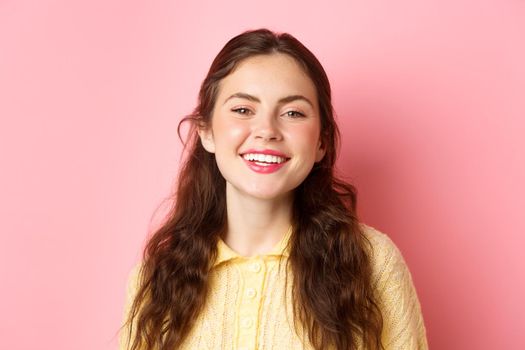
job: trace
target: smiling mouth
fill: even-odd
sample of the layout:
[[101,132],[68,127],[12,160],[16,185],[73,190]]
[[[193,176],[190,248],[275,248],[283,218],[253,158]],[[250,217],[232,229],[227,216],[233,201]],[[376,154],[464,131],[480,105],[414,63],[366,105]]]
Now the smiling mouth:
[[258,165],[265,166],[275,164],[281,164],[287,162],[290,158],[283,157],[274,155],[263,154],[259,153],[247,153],[240,155],[246,160],[252,162]]

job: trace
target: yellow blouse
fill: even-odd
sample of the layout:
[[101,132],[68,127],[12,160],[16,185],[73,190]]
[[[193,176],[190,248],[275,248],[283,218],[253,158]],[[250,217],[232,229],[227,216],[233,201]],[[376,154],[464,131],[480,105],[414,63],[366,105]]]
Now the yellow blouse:
[[[218,257],[211,272],[211,292],[206,305],[181,349],[195,350],[216,349],[226,350],[312,349],[307,336],[294,329],[290,281],[291,273],[289,269],[285,269],[285,260],[288,256],[287,243],[291,234],[290,229],[269,254],[250,257],[242,257],[232,250],[220,239],[218,247]],[[369,226],[362,224],[365,233],[373,247],[372,260],[374,285],[378,293],[380,306],[384,321],[382,340],[386,350],[395,350],[428,349],[423,319],[420,306],[410,273],[399,250],[386,235]],[[139,268],[137,266],[129,277],[125,317],[129,311],[137,286]],[[121,332],[120,350],[128,350],[127,328]]]

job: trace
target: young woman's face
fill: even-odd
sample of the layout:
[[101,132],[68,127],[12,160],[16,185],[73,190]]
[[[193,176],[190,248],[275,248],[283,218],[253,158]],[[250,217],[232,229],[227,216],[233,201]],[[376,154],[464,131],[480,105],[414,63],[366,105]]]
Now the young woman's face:
[[211,121],[211,127],[199,131],[202,143],[206,150],[215,154],[218,167],[227,183],[228,191],[261,199],[275,199],[285,196],[291,196],[294,190],[307,176],[315,163],[321,160],[325,153],[320,140],[320,120],[316,89],[312,81],[292,57],[282,54],[272,54],[255,56],[242,61],[235,70],[221,81]]

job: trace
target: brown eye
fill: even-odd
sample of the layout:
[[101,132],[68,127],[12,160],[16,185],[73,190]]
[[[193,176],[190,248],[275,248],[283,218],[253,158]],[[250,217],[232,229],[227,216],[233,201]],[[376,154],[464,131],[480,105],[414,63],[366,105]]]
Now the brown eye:
[[292,111],[288,111],[284,114],[288,117],[295,118],[300,118],[305,117],[305,115],[299,111],[291,110]]
[[243,107],[241,107],[237,108],[231,109],[233,110],[231,111],[242,115],[246,115],[250,114],[251,111],[247,108]]

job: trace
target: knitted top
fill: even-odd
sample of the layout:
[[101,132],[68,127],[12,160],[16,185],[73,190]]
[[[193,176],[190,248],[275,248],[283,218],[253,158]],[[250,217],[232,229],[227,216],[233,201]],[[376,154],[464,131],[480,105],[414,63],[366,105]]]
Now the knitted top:
[[[290,229],[271,252],[263,256],[243,257],[232,250],[220,239],[218,245],[218,257],[212,269],[210,277],[211,287],[207,302],[181,349],[187,350],[226,350],[313,349],[307,336],[294,328],[290,282],[286,284],[286,279],[291,280],[290,268],[285,272],[286,264],[282,263],[288,256],[289,251],[287,246],[291,233]],[[428,349],[423,318],[420,306],[410,273],[400,252],[393,242],[384,234],[369,226],[362,224],[363,229],[373,248],[371,258],[373,269],[373,280],[384,322],[382,341],[386,350],[403,350]],[[129,311],[137,286],[139,268],[137,266],[129,277],[125,317]],[[124,328],[121,333],[120,350],[128,350],[127,333],[128,329]]]

